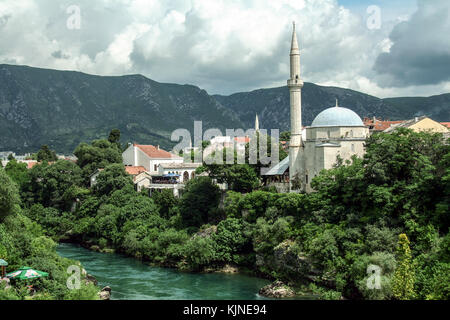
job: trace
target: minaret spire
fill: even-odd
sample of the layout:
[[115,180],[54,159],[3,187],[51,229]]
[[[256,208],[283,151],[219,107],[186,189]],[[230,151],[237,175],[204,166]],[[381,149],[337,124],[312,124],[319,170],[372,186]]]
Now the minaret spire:
[[293,23],[293,31],[291,45],[291,54],[294,53],[298,53],[299,55],[299,48],[297,38],[296,32],[296,28],[295,21]]
[[256,114],[255,125],[255,131],[258,132],[259,132],[260,127],[259,126],[259,119],[258,114]]
[[[299,176],[303,176],[303,152],[302,129],[301,90],[303,86],[303,82],[300,75],[300,52],[297,39],[295,24],[295,21],[293,24],[293,29],[290,53],[290,77],[287,82],[290,93],[290,103],[291,137],[289,145],[289,164],[290,186],[292,189],[292,182]],[[302,180],[303,185],[303,177]]]

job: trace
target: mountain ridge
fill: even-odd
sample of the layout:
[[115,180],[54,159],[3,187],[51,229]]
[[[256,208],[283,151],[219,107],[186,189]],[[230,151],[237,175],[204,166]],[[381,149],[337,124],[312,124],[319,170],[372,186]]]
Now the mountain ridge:
[[[123,142],[138,142],[144,144],[158,144],[165,148],[170,148],[177,143],[170,141],[171,131],[180,128],[185,128],[193,132],[193,122],[200,119],[203,123],[203,130],[214,128],[224,129],[253,128],[256,112],[260,117],[261,128],[288,130],[290,125],[289,112],[289,92],[286,86],[262,89],[228,95],[211,95],[197,86],[188,84],[159,83],[140,74],[117,76],[90,75],[86,73],[68,70],[56,70],[4,64],[0,64],[0,151],[9,150],[19,153],[35,151],[43,144],[47,144],[58,152],[71,153],[78,143],[106,137],[112,128],[121,129]],[[339,105],[352,109],[362,117],[376,116],[393,120],[411,118],[415,115],[427,114],[434,119],[440,121],[450,120],[450,93],[428,97],[403,97],[382,99],[349,89],[321,86],[306,82],[302,94],[302,110],[303,124],[308,125],[319,112],[335,105],[335,99],[339,99]]]

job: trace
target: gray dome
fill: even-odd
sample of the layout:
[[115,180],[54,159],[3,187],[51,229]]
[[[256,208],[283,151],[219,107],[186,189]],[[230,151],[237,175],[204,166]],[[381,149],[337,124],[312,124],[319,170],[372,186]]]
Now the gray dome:
[[360,117],[353,111],[349,109],[341,107],[336,106],[336,107],[329,108],[319,113],[313,121],[311,127],[339,126],[343,127],[354,126],[364,126],[364,125]]

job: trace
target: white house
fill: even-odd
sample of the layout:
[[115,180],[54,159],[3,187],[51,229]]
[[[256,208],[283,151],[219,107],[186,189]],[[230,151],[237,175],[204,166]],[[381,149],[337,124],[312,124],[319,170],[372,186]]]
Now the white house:
[[159,172],[159,164],[178,163],[183,163],[183,158],[174,154],[159,148],[159,146],[146,145],[132,144],[122,154],[124,166],[132,166],[136,167],[141,166],[145,168],[147,172],[151,175],[157,175]]
[[162,176],[171,174],[175,174],[180,175],[179,180],[180,183],[185,183],[195,177],[195,170],[203,164],[200,163],[163,163],[159,165],[159,171],[158,175]]

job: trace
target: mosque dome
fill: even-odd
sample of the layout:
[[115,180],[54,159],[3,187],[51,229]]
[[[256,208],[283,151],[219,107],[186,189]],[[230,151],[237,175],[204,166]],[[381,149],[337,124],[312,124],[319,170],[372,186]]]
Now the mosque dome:
[[336,102],[336,106],[327,109],[318,114],[313,121],[311,127],[317,127],[336,126],[345,127],[360,126],[364,126],[364,125],[361,119],[355,112],[347,108],[339,107]]

